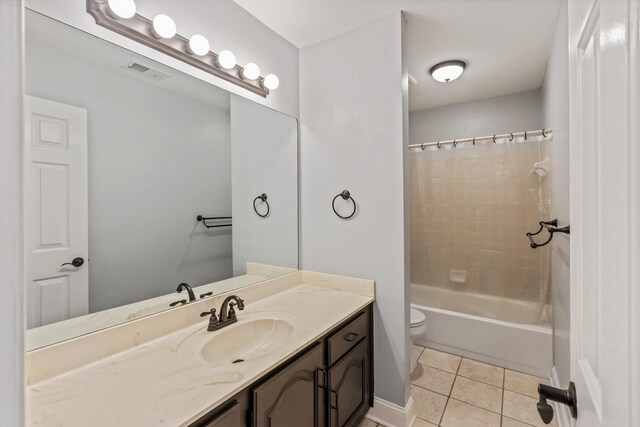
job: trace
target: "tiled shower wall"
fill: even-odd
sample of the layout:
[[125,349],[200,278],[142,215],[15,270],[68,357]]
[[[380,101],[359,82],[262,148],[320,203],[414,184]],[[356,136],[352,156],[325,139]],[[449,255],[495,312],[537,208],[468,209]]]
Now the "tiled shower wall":
[[[537,142],[530,140],[525,142],[479,144],[411,152],[410,157],[411,238],[411,283],[442,287],[448,289],[530,301],[547,301],[548,265],[548,246],[532,250],[525,233],[537,231],[539,221],[548,219],[549,205],[549,187],[544,179],[529,173],[534,164],[547,156],[549,141]],[[466,271],[466,283],[457,283],[449,279],[451,270]]]

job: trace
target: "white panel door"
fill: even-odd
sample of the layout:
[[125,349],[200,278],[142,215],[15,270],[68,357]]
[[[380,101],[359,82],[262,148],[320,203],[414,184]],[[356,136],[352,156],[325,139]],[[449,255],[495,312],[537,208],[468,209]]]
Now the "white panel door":
[[571,378],[577,389],[578,416],[573,425],[580,427],[640,427],[637,408],[640,402],[637,395],[639,359],[632,351],[638,342],[635,310],[639,310],[637,266],[638,230],[640,220],[637,203],[640,188],[637,171],[640,166],[638,155],[637,109],[638,93],[638,0],[569,0],[569,40],[571,95],[571,352]]
[[[85,109],[43,99],[27,96],[25,118],[25,211],[27,264],[27,327],[32,328],[67,319],[88,313],[88,211],[87,188],[87,114]],[[79,257],[85,262],[81,266],[63,265]]]

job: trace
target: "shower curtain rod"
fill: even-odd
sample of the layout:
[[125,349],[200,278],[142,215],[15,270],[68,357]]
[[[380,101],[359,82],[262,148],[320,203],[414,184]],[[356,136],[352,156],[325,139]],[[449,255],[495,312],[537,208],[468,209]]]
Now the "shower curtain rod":
[[455,146],[460,143],[465,143],[472,142],[475,146],[475,142],[479,142],[491,140],[495,143],[498,138],[509,138],[510,142],[516,137],[524,137],[525,141],[531,136],[538,136],[549,137],[552,133],[552,129],[538,129],[540,130],[525,131],[502,134],[498,134],[479,137],[448,140],[418,144],[409,144],[408,149],[421,148],[423,151],[425,147],[436,146],[440,149],[442,145],[452,144]]

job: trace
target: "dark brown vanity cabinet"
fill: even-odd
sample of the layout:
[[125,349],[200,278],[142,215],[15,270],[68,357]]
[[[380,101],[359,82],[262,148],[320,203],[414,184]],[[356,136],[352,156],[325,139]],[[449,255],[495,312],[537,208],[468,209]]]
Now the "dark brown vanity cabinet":
[[253,427],[287,427],[291,426],[306,427],[324,427],[324,422],[326,410],[325,398],[326,383],[324,367],[324,348],[323,343],[317,343],[316,346],[278,373],[268,379],[260,385],[253,389],[252,395],[253,409]]
[[310,346],[289,359],[280,366],[189,427],[356,427],[373,403],[372,339],[372,307],[368,306]]

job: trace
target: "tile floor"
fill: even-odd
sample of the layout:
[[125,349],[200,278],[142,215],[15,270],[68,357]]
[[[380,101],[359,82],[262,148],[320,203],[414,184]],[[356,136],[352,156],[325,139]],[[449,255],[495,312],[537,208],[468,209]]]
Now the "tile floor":
[[[538,383],[548,383],[548,380],[426,348],[420,356],[418,366],[411,379],[411,388],[418,415],[414,427],[545,427],[536,410]],[[375,423],[369,420],[364,420],[359,427],[378,427]],[[555,417],[550,426],[557,426]]]

